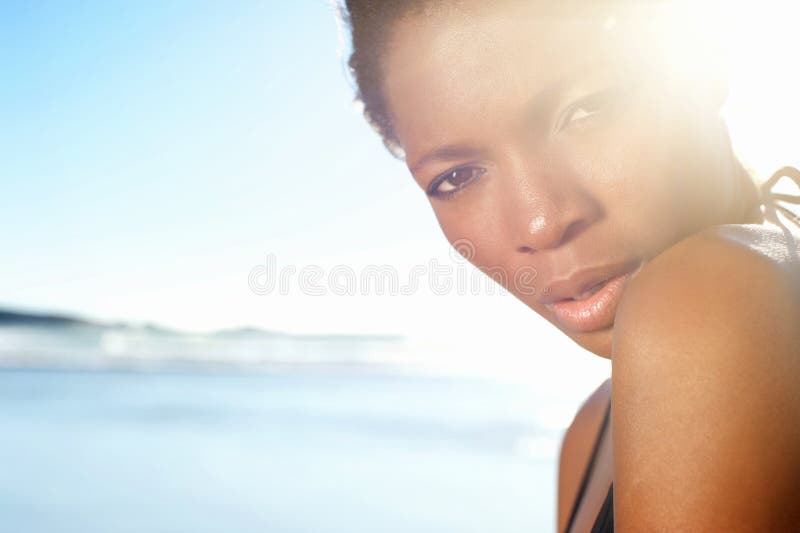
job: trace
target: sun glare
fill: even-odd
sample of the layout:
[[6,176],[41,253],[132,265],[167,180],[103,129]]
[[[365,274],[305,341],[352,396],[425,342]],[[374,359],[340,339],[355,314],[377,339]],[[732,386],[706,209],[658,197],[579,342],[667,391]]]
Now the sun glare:
[[677,60],[695,64],[706,49],[715,55],[727,74],[729,82],[728,98],[722,111],[730,131],[735,150],[760,179],[765,179],[778,168],[788,164],[797,165],[800,158],[800,112],[796,103],[798,89],[800,85],[800,71],[797,67],[797,52],[800,47],[796,37],[796,22],[800,13],[800,5],[793,2],[747,2],[696,1],[692,2],[676,2],[669,16],[677,19],[669,22],[684,22],[680,37],[672,40]]

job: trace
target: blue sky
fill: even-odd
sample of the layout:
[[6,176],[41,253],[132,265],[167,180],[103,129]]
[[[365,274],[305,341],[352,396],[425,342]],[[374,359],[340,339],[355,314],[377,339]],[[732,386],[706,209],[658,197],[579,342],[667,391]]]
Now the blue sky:
[[[415,188],[403,164],[391,158],[352,106],[352,91],[346,79],[332,7],[324,0],[295,2],[38,2],[4,2],[0,8],[0,64],[5,77],[0,89],[0,158],[3,162],[0,202],[3,259],[0,269],[1,304],[82,312],[107,317],[165,321],[182,326],[210,327],[235,321],[209,312],[193,318],[179,315],[184,307],[157,296],[178,286],[195,286],[192,307],[203,306],[204,292],[214,295],[214,279],[236,274],[246,289],[247,272],[269,252],[288,261],[316,262],[330,255],[428,239],[442,241],[424,195]],[[261,322],[234,312],[238,321]]]

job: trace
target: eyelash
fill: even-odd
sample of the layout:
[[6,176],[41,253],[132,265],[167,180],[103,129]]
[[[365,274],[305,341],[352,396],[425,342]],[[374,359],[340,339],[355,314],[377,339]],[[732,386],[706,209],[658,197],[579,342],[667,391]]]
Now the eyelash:
[[[468,185],[480,177],[487,170],[480,167],[470,166],[460,166],[449,170],[439,175],[432,180],[426,191],[429,196],[439,199],[446,199],[451,197],[462,190]],[[468,169],[474,173],[464,182],[458,185],[453,185],[455,188],[448,191],[439,191],[441,184],[446,182],[457,173]]]
[[[571,104],[566,110],[562,119],[557,124],[556,131],[561,131],[566,128],[590,119],[610,105],[612,108],[623,101],[623,96],[628,92],[619,87],[615,87],[594,93]],[[572,118],[576,112],[581,109],[585,109],[590,111],[585,116],[573,121]]]

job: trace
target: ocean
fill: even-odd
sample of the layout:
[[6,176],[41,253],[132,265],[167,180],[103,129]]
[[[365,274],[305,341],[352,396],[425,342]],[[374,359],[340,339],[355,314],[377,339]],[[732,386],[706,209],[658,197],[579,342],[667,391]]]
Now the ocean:
[[264,370],[42,370],[6,368],[0,372],[0,530],[17,533],[64,533],[347,532],[514,533],[555,531],[557,452],[563,429],[541,418],[543,399],[530,386],[482,379],[406,374],[343,365],[317,366]]

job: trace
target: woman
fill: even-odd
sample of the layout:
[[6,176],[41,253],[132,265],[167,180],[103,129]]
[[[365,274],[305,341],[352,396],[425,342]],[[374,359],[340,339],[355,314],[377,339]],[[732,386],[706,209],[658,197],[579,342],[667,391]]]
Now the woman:
[[[558,531],[800,531],[800,285],[797,230],[789,225],[768,190],[784,173],[800,183],[800,172],[786,167],[761,189],[733,153],[727,129],[718,113],[726,95],[724,76],[708,62],[680,63],[652,24],[655,8],[627,3],[485,2],[479,0],[385,2],[348,0],[340,13],[351,31],[353,48],[349,62],[367,118],[393,154],[404,159],[414,179],[427,194],[448,241],[470,243],[470,261],[483,270],[502,271],[501,282],[513,294],[584,348],[612,361],[612,376],[587,399],[566,433],[559,462]],[[514,273],[526,268],[536,270],[535,287],[519,283]]]

